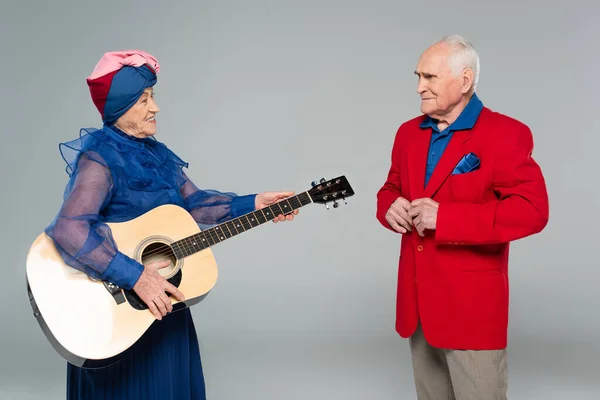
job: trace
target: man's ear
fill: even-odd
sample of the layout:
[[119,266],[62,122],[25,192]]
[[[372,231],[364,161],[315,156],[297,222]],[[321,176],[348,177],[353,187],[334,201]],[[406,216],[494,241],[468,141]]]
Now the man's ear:
[[474,74],[472,70],[473,69],[467,68],[463,70],[462,79],[462,88],[461,92],[464,94],[468,93],[472,90],[474,82]]

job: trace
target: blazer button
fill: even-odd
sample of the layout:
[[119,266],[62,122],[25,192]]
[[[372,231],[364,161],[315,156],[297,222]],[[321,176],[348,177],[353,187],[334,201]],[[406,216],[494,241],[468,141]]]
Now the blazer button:
[[423,247],[422,245],[418,245],[417,248],[418,251],[421,252],[423,251]]

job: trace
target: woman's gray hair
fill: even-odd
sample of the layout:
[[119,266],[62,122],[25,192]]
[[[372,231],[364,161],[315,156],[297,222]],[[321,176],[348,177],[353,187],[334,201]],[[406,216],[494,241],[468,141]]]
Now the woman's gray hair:
[[480,64],[479,55],[470,43],[463,37],[459,35],[450,35],[442,38],[438,43],[445,43],[453,48],[449,57],[448,64],[453,74],[457,76],[459,74],[466,68],[472,69],[474,77],[471,92],[475,92],[476,87],[479,79]]

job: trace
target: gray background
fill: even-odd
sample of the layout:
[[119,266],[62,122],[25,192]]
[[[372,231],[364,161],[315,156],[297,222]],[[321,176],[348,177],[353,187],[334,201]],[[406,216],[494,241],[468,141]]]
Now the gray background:
[[191,164],[190,174],[201,187],[249,193],[267,190],[307,190],[312,180],[345,174],[358,194],[337,210],[312,205],[304,208],[295,222],[265,226],[214,247],[221,274],[213,293],[193,311],[201,344],[209,399],[415,399],[407,342],[394,333],[394,315],[398,237],[383,229],[375,219],[375,193],[385,179],[393,136],[400,123],[419,114],[414,69],[419,53],[444,34],[460,33],[472,41],[481,55],[482,71],[478,92],[485,105],[526,122],[535,134],[535,155],[546,176],[551,202],[551,220],[544,233],[512,244],[510,273],[512,293],[509,358],[509,396],[514,399],[600,399],[598,281],[598,181],[597,177],[599,65],[597,17],[600,7],[597,1],[443,1],[229,1],[163,2],[4,1],[0,11],[0,50],[2,158],[2,241],[3,267],[0,340],[0,397],[10,399],[64,399],[65,363],[54,353],[31,316],[24,285],[25,257],[30,244],[58,210],[66,177],[56,143],[74,138],[81,126],[99,126],[99,117],[89,97],[85,80],[104,51],[141,47],[157,57],[162,67],[157,89],[159,138]]

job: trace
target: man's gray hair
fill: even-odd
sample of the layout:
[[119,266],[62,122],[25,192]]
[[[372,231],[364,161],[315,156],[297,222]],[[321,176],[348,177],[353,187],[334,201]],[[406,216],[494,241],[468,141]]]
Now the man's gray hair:
[[463,37],[459,35],[451,35],[441,38],[438,43],[443,43],[453,47],[448,62],[451,69],[454,75],[458,75],[460,73],[466,68],[470,68],[473,72],[473,85],[471,91],[474,92],[476,88],[479,78],[480,64],[479,55],[471,44]]

